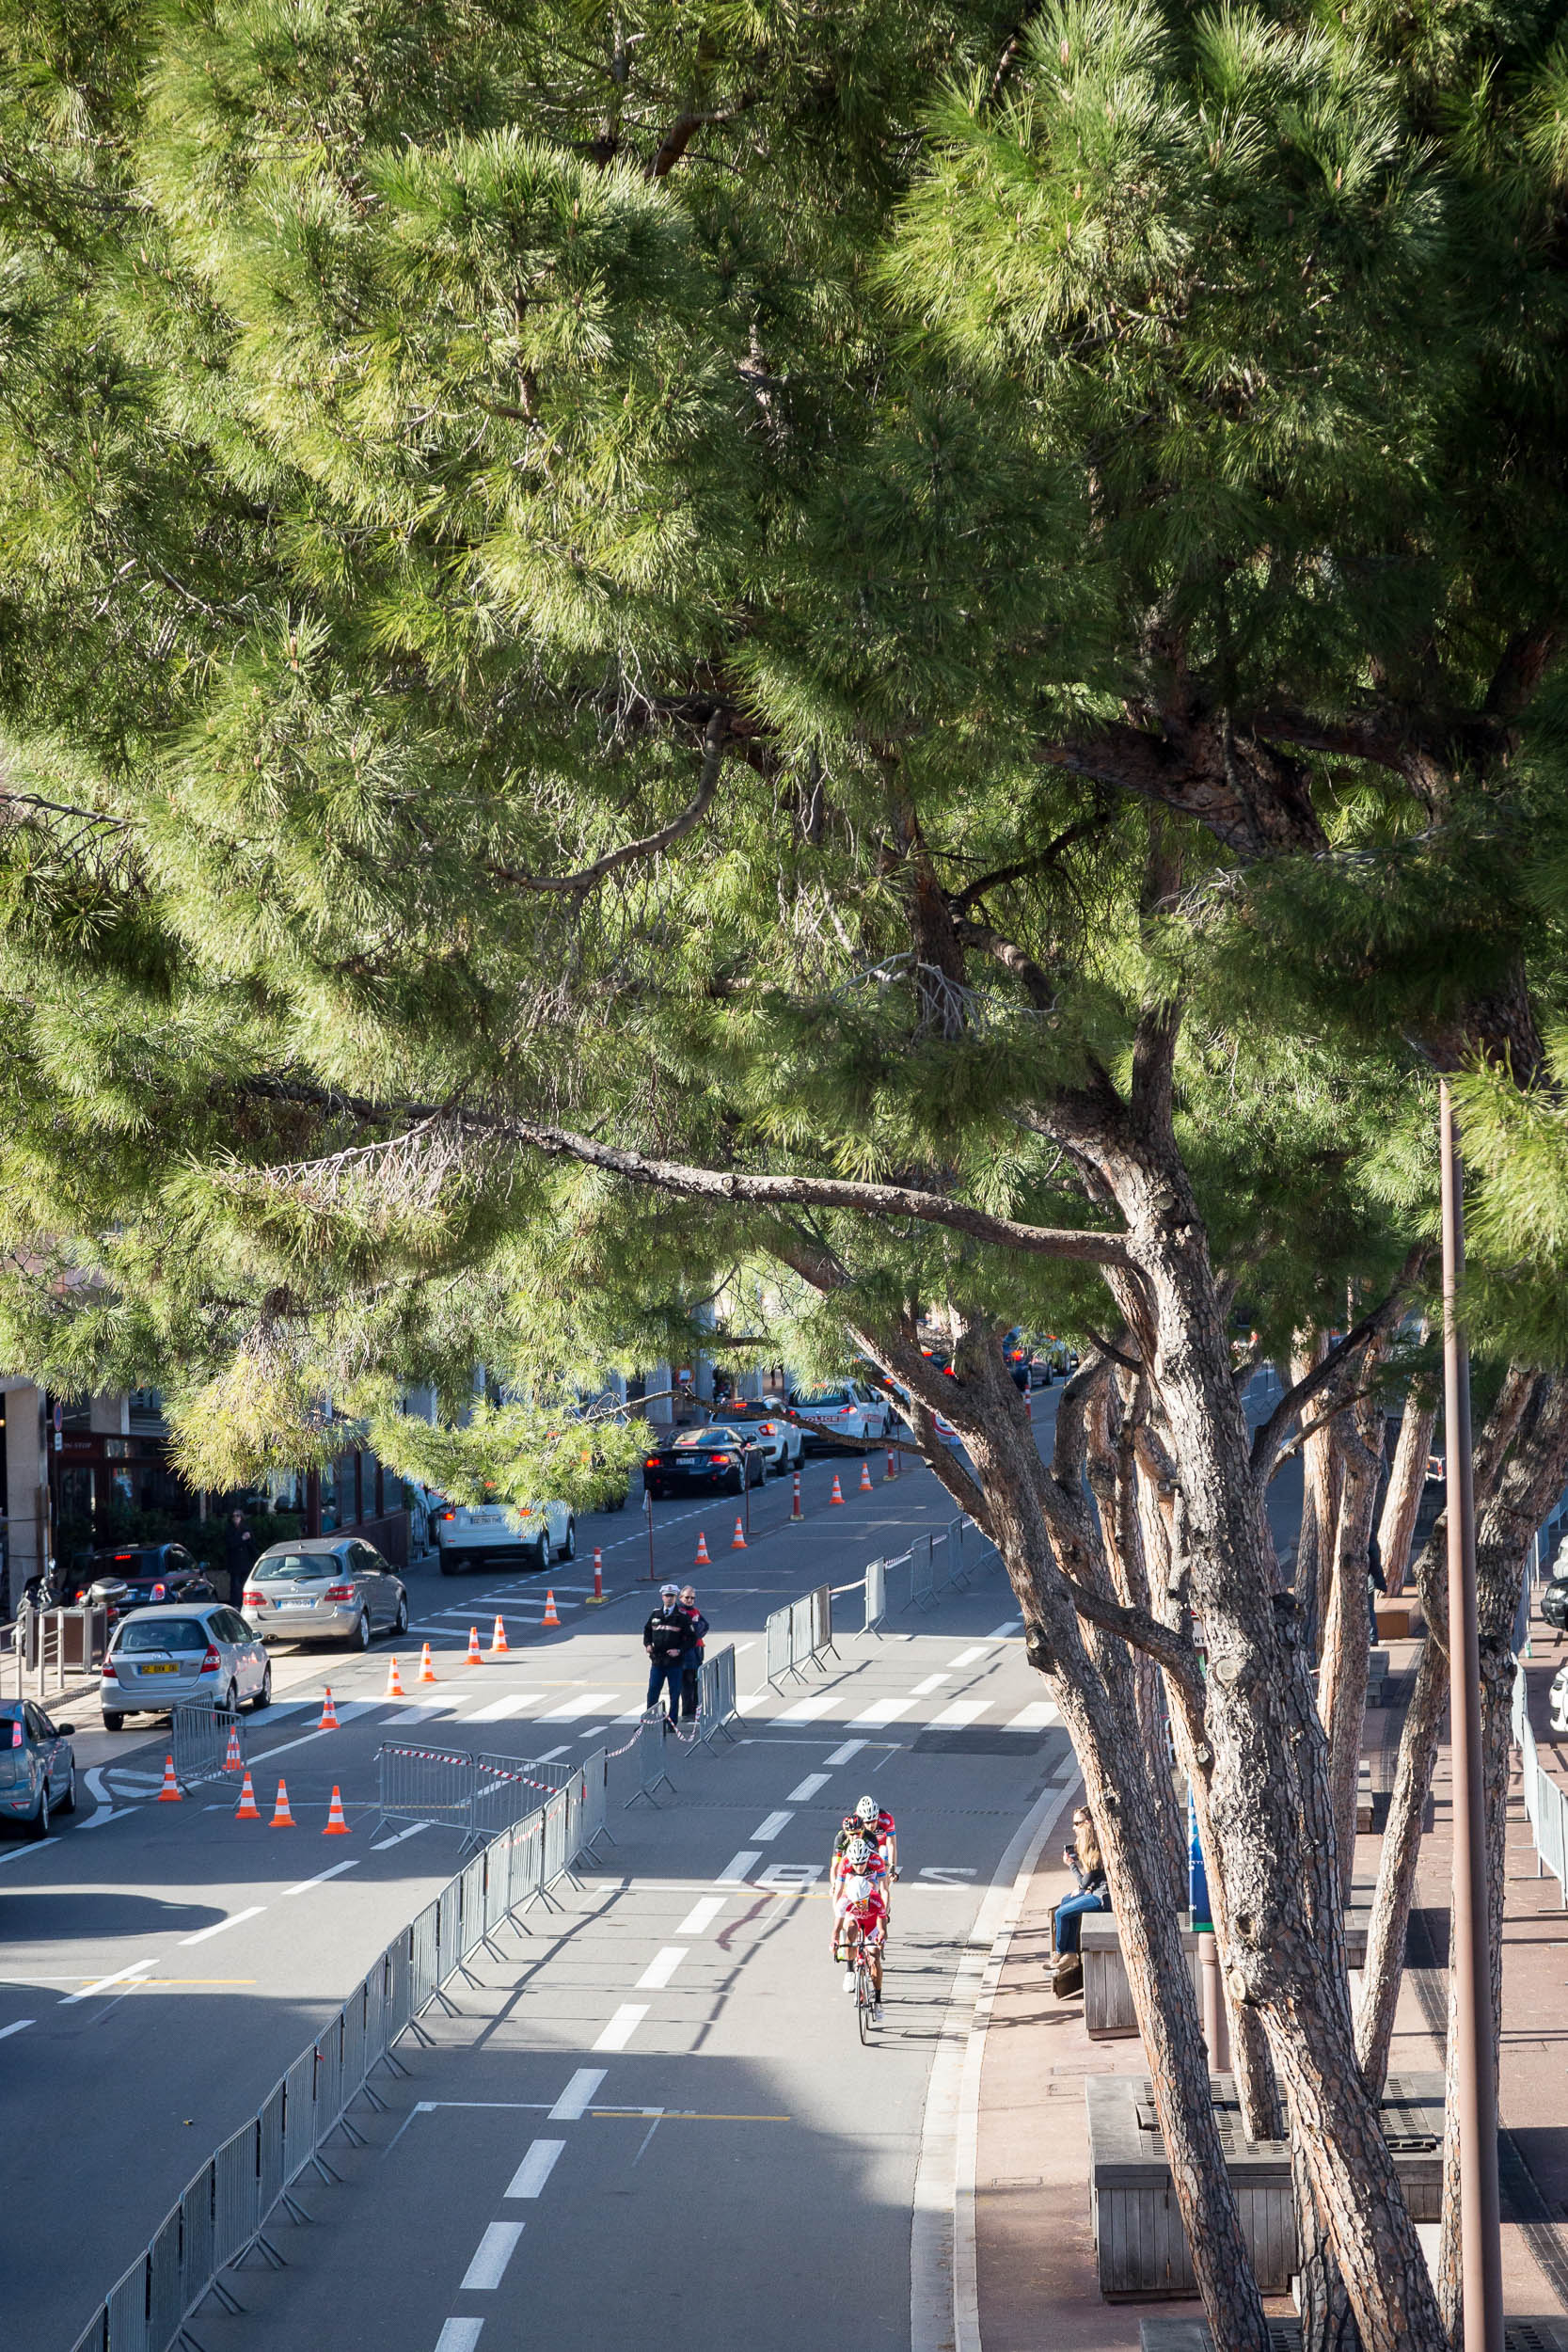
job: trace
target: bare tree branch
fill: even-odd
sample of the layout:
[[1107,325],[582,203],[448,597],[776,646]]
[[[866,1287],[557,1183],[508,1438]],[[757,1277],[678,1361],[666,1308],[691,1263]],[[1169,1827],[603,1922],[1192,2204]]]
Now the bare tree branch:
[[1255,1437],[1250,1462],[1252,1476],[1260,1488],[1272,1478],[1274,1461],[1291,1423],[1322,1391],[1333,1383],[1351,1356],[1393,1321],[1431,1254],[1431,1244],[1422,1241],[1410,1250],[1388,1295],[1353,1327],[1329,1350],[1322,1361],[1286,1392]]
[[494,879],[510,886],[540,893],[582,893],[626,865],[656,855],[693,831],[717,795],[731,714],[721,708],[714,713],[706,728],[697,793],[688,806],[664,828],[609,852],[577,873],[562,877],[538,876],[489,862],[483,869]]

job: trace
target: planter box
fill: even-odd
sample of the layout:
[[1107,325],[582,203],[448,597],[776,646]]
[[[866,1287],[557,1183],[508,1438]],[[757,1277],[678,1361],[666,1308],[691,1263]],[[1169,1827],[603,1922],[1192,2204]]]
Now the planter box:
[[[1198,2318],[1159,2318],[1140,2322],[1141,2352],[1214,2352],[1207,2323]],[[1556,2315],[1548,2317],[1505,2318],[1505,2352],[1568,2352],[1568,2319]],[[1271,2352],[1300,2352],[1302,2331],[1299,2318],[1270,2318],[1268,2325]]]
[[[1090,2075],[1085,2081],[1090,2162],[1090,2200],[1100,2289],[1106,2300],[1195,2296],[1196,2286],[1148,2076]],[[1248,2142],[1242,2134],[1233,2080],[1228,2074],[1212,2077],[1212,2094],[1231,2183],[1259,2288],[1265,2294],[1287,2293],[1298,2261],[1289,2144],[1284,2140]],[[1440,2073],[1389,2076],[1382,2101],[1384,2123],[1414,2219],[1440,2218],[1444,2080]]]
[[1404,1640],[1414,1638],[1424,1628],[1424,1619],[1419,1601],[1413,1594],[1392,1597],[1379,1597],[1374,1604],[1374,1622],[1379,1641]]
[[[1120,1946],[1118,1927],[1114,1913],[1085,1914],[1081,1920],[1080,1950],[1083,1961],[1085,2028],[1094,2040],[1130,2038],[1138,2030]],[[1354,1904],[1345,1914],[1348,1965],[1359,1968],[1365,1961],[1370,1905]],[[1180,1935],[1201,2010],[1201,1968],[1198,1936],[1184,1927]]]

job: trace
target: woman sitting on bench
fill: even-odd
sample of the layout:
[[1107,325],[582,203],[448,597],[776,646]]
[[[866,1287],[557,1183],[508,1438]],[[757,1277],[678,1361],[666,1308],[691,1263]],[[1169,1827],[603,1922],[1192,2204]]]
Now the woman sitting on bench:
[[1083,1970],[1079,1950],[1081,1918],[1085,1913],[1110,1911],[1111,1905],[1107,1878],[1092,1816],[1085,1804],[1073,1813],[1074,1842],[1064,1847],[1063,1857],[1077,1882],[1077,1891],[1055,1905],[1054,1940],[1058,1956],[1053,1989],[1059,1998],[1082,1989]]

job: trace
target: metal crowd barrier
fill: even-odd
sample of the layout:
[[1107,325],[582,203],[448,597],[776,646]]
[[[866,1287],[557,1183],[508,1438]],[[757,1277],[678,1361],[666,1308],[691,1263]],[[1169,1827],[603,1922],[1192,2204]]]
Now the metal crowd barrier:
[[214,2295],[232,2312],[241,2308],[222,2278],[257,2249],[275,2266],[284,2260],[266,2233],[277,2209],[305,2219],[293,2193],[308,2170],[334,2178],[323,2152],[334,2131],[356,2137],[346,2112],[379,2064],[392,2060],[393,2046],[502,1925],[549,1890],[609,1831],[605,1816],[608,1760],[602,1748],[569,1770],[568,1779],[525,1819],[516,1820],[477,1854],[383,1954],[334,2018],[271,2090],[255,2113],[207,2159],[140,2254],[106,2295],[71,2352],[175,2352],[200,2303]]
[[442,1750],[404,1743],[382,1744],[377,1751],[378,1794],[377,1826],[391,1820],[418,1821],[460,1829],[466,1837],[477,1834],[475,1826],[476,1758],[467,1751]]
[[1528,1720],[1524,1667],[1517,1665],[1513,1696],[1513,1734],[1521,1757],[1524,1803],[1538,1854],[1538,1878],[1544,1868],[1558,1878],[1563,1892],[1563,1907],[1568,1910],[1568,1794],[1540,1764],[1534,1733]]
[[245,1726],[238,1711],[192,1701],[174,1708],[171,1722],[171,1750],[176,1780],[184,1788],[222,1776],[228,1760],[230,1737],[237,1734],[242,1766],[245,1760]]
[[638,1785],[625,1804],[628,1810],[641,1800],[657,1808],[656,1789],[661,1785],[674,1788],[664,1767],[664,1740],[668,1737],[663,1710],[655,1708],[644,1713],[631,1742]]
[[727,1728],[731,1723],[739,1720],[736,1682],[736,1660],[733,1645],[727,1645],[705,1657],[700,1675],[697,1734],[704,1745],[710,1746],[718,1737],[732,1744],[735,1735]]
[[54,1607],[40,1611],[24,1600],[9,1633],[14,1662],[15,1696],[19,1701],[26,1695],[24,1676],[33,1674],[37,1684],[31,1695],[40,1702],[49,1695],[64,1693],[69,1678],[90,1675],[101,1665],[107,1641],[108,1616],[104,1607]]
[[785,1674],[803,1680],[802,1663],[818,1664],[823,1657],[837,1654],[833,1646],[832,1589],[824,1583],[768,1616],[765,1629],[765,1670],[768,1681],[775,1686]]

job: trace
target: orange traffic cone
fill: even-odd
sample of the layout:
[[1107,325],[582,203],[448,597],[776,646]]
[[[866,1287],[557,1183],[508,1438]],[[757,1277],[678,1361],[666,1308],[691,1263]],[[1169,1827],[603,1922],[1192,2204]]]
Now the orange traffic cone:
[[339,1787],[335,1783],[332,1791],[328,1819],[324,1830],[323,1835],[349,1835],[349,1827],[344,1815]]
[[494,1657],[508,1655],[509,1649],[503,1619],[499,1613],[495,1619],[490,1653]]
[[841,1487],[839,1475],[835,1472],[832,1483],[832,1486],[830,1498],[831,1504],[843,1504],[845,1500]]
[[470,1627],[470,1632],[466,1662],[470,1664],[483,1663],[483,1655],[480,1645],[477,1624]]
[[741,1518],[737,1517],[736,1523],[735,1532],[731,1546],[731,1549],[746,1549],[747,1545],[743,1530],[743,1522]]
[[700,1531],[694,1565],[701,1566],[712,1565],[705,1542],[705,1532]]
[[863,1460],[862,1470],[860,1482],[860,1491],[872,1491],[872,1482],[869,1471],[869,1466],[867,1461]]
[[417,1679],[420,1684],[434,1684],[437,1679],[433,1666],[430,1645],[428,1641],[423,1645],[420,1667]]
[[398,1660],[395,1655],[390,1659],[388,1682],[385,1694],[386,1698],[404,1698],[406,1693],[401,1680]]
[[163,1784],[157,1802],[182,1802],[182,1795],[175,1776],[171,1754],[166,1757]]
[[239,1803],[233,1817],[236,1820],[240,1820],[260,1821],[262,1818],[257,1805],[251,1774],[248,1768],[245,1772]]
[[552,1589],[546,1589],[545,1608],[541,1622],[542,1629],[559,1629],[561,1620],[557,1612]]
[[322,1730],[336,1729],[341,1727],[330,1688],[326,1686],[324,1695],[324,1706],[321,1720],[317,1729]]
[[297,1826],[291,1813],[285,1781],[281,1777],[278,1783],[274,1816],[270,1826],[274,1828]]
[[229,1739],[224,1767],[224,1772],[244,1771],[244,1761],[239,1741],[237,1724],[231,1724]]

